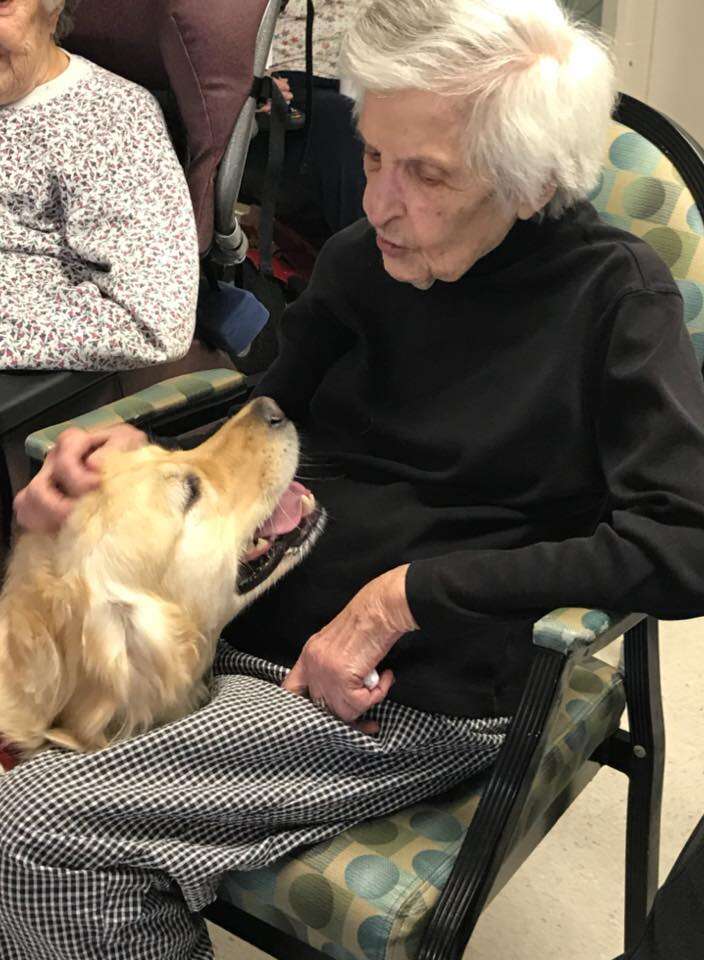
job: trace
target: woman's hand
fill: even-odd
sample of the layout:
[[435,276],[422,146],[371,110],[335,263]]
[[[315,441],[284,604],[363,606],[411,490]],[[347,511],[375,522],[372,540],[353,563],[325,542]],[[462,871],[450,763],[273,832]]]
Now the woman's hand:
[[86,431],[76,428],[69,428],[60,434],[54,446],[49,452],[40,470],[28,485],[15,496],[14,506],[17,521],[24,529],[35,532],[55,533],[66,519],[80,496],[98,487],[100,483],[100,465],[105,452],[112,450],[129,451],[147,444],[147,435],[126,423],[106,430]]
[[[287,105],[289,105],[293,99],[293,94],[290,88],[288,78],[284,77],[272,77],[273,81],[279,89]],[[259,108],[258,112],[265,113],[271,113],[271,100],[267,100],[263,106]]]
[[[405,582],[408,563],[386,572],[363,587],[332,621],[309,639],[282,686],[291,692],[309,697],[346,722],[352,722],[386,697],[394,679],[391,670],[385,670],[381,675],[377,686],[370,690],[364,685],[364,680],[402,635],[418,628],[410,611],[406,596]],[[379,725],[367,722],[358,725],[366,732],[375,732]]]

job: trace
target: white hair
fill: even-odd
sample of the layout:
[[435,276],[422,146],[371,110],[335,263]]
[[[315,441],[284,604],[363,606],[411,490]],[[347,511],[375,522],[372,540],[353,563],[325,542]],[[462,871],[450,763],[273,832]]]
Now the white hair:
[[43,5],[48,14],[52,14],[55,10],[60,9],[60,13],[58,19],[54,39],[58,41],[69,33],[73,26],[75,10],[81,0],[42,0]]
[[606,40],[592,28],[574,22],[554,0],[371,0],[351,27],[342,46],[341,72],[359,115],[365,92],[388,93],[414,88],[457,97],[466,112],[466,147],[469,169],[492,184],[498,196],[511,207],[526,201],[537,210],[544,206],[547,189],[557,188],[546,212],[555,218],[594,188],[604,159],[608,128],[615,97],[614,67]]

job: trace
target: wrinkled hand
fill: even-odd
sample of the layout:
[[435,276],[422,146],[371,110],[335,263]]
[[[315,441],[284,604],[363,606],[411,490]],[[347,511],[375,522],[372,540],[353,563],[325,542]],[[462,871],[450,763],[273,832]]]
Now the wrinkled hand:
[[[378,685],[370,690],[364,684],[364,680],[404,633],[418,629],[407,602],[405,584],[407,564],[386,572],[363,587],[333,620],[307,641],[298,660],[281,686],[291,692],[318,700],[322,698],[327,710],[350,724],[386,697],[394,679],[391,670],[385,670],[380,676]],[[376,732],[378,725],[369,721],[355,724],[368,733]]]
[[80,496],[98,487],[100,483],[100,466],[105,453],[110,450],[126,451],[136,449],[148,443],[146,435],[127,423],[106,430],[86,431],[76,428],[69,428],[60,434],[54,446],[49,452],[40,470],[30,483],[15,496],[14,506],[17,521],[24,529],[35,532],[55,533],[66,519]]

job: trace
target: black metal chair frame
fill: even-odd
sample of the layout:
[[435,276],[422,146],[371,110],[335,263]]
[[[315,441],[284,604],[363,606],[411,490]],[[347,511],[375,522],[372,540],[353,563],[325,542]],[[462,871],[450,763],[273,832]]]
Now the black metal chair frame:
[[[659,673],[658,621],[640,614],[624,616],[592,643],[562,652],[542,647],[537,648],[521,703],[445,886],[431,916],[420,945],[417,960],[460,960],[484,906],[512,875],[552,825],[604,764],[628,776],[625,872],[625,949],[632,950],[641,940],[657,888],[665,739]],[[537,770],[570,673],[579,660],[600,650],[624,635],[625,687],[630,731],[620,729],[604,741],[536,826],[512,849],[512,839]],[[647,138],[674,163],[704,217],[704,150],[674,122],[628,95],[622,95],[614,115],[616,120]],[[203,911],[208,919],[280,960],[325,960],[321,952],[220,899]]]

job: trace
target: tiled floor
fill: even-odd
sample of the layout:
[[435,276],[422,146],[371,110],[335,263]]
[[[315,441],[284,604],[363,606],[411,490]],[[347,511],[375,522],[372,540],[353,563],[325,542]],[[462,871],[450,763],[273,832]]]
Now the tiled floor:
[[[622,856],[624,837],[625,779],[609,769],[602,771],[514,878],[484,913],[465,956],[467,960],[611,960],[621,951],[623,895]],[[696,822],[704,812],[704,619],[661,625],[662,678],[667,736],[667,749],[661,854],[661,879],[665,876]],[[217,930],[213,935],[217,960],[264,960],[264,954]]]

